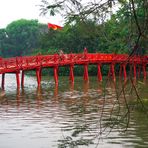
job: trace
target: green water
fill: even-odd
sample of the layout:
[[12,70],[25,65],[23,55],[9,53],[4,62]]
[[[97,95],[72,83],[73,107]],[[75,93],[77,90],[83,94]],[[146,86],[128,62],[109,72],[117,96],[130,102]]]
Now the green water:
[[104,79],[103,83],[99,83],[96,77],[89,77],[89,83],[83,81],[83,77],[75,77],[75,83],[73,84],[69,83],[68,77],[59,77],[59,87],[55,86],[54,82],[52,77],[43,77],[41,88],[37,88],[36,78],[27,76],[25,78],[25,88],[18,90],[16,88],[15,79],[15,75],[6,75],[6,82],[5,91],[0,90],[0,148],[67,148],[77,147],[84,148],[88,147],[93,148],[99,147],[100,148],[106,148],[110,147],[117,148],[133,148],[148,147],[148,118],[145,112],[148,110],[148,105],[147,101],[148,97],[148,81],[137,81],[135,82],[138,94],[144,100],[142,104],[141,100],[137,99],[135,91],[130,82],[127,83],[123,92],[123,86],[124,84],[117,80],[116,84],[109,80]]

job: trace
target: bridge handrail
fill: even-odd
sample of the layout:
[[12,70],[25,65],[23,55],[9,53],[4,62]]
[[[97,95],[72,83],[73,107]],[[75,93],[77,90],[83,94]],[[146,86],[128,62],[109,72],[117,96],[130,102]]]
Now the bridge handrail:
[[90,53],[84,52],[86,53],[74,53],[59,55],[60,54],[44,55],[25,56],[24,56],[8,58],[1,58],[0,61],[0,69],[20,69],[29,67],[35,68],[38,66],[43,66],[50,65],[54,66],[56,64],[60,65],[58,66],[65,64],[76,64],[95,63],[119,63],[126,62],[131,63],[148,64],[148,55],[143,56],[139,56],[135,55],[130,57],[126,54],[115,54],[97,53]]

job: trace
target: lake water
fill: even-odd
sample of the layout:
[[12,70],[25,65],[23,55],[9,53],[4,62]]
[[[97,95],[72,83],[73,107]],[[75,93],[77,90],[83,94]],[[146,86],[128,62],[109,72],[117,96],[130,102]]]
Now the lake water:
[[[85,148],[89,147],[92,148],[106,148],[110,147],[115,148],[133,148],[148,147],[148,117],[144,110],[148,110],[148,106],[143,106],[140,99],[135,99],[136,93],[130,82],[127,82],[125,89],[123,89],[124,84],[119,81],[116,84],[109,80],[104,80],[103,84],[98,82],[96,77],[90,77],[89,83],[83,81],[83,77],[75,77],[75,81],[74,85],[69,82],[68,77],[59,77],[59,86],[55,86],[53,77],[43,77],[41,88],[37,88],[36,77],[25,76],[25,85],[23,89],[17,90],[16,88],[15,75],[6,75],[6,80],[5,91],[0,90],[0,148],[76,148]],[[142,81],[144,80],[135,82],[138,94],[146,103],[148,99],[148,81]]]

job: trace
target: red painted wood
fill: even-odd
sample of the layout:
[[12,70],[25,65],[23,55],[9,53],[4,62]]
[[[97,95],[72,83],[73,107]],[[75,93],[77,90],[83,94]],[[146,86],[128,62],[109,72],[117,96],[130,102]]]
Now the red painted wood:
[[74,70],[74,65],[70,65],[70,74],[69,78],[72,83],[74,83],[74,73],[73,68]]
[[42,70],[41,67],[39,73],[40,78],[40,82],[42,78]]
[[123,72],[124,80],[128,79],[127,78],[126,65],[124,63],[123,68]]
[[85,81],[88,81],[89,80],[88,71],[88,64],[85,64],[84,67],[84,73],[83,77]]
[[[28,56],[20,57],[6,58],[2,58],[0,61],[0,75],[1,73],[4,78],[4,74],[9,73],[18,73],[16,74],[17,80],[17,85],[19,86],[20,84],[18,71],[33,70],[40,69],[40,71],[37,70],[37,77],[38,85],[40,85],[41,79],[41,69],[43,68],[47,68],[49,67],[54,68],[54,74],[55,83],[58,83],[58,68],[55,68],[56,67],[74,65],[72,66],[79,65],[84,65],[84,80],[88,80],[89,79],[88,74],[88,64],[94,64],[98,65],[99,62],[103,65],[109,64],[110,65],[109,76],[111,76],[115,81],[115,72],[114,68],[116,64],[120,64],[121,65],[119,74],[120,72],[121,76],[123,71],[123,74],[124,78],[127,78],[126,69],[127,68],[123,66],[124,64],[129,65],[137,65],[133,67],[132,75],[133,74],[135,78],[136,76],[136,66],[140,65],[144,65],[143,68],[143,74],[145,79],[146,77],[146,68],[148,64],[148,55],[142,56],[136,56],[136,55],[129,58],[127,54],[114,54],[94,53],[88,53],[87,49],[85,48],[84,52],[76,54],[77,53],[63,54],[62,56],[57,54],[51,55],[46,55]],[[73,68],[71,66],[70,74],[70,78],[73,82],[74,80]],[[101,80],[101,68],[98,68],[98,79]],[[4,79],[3,77],[2,80],[2,86],[4,89]],[[24,76],[22,76],[22,85],[24,85]]]
[[54,79],[56,84],[58,84],[58,67],[56,65],[54,68]]
[[134,78],[135,80],[136,78],[136,64],[133,65]]
[[21,82],[21,86],[24,87],[24,69],[22,72]]
[[115,65],[113,64],[111,64],[111,68],[112,78],[114,82],[116,80],[115,73],[115,67],[114,69]]
[[40,73],[40,69],[36,69],[36,74],[38,87],[40,87],[41,83]]
[[144,63],[142,66],[143,70],[143,75],[145,80],[147,76],[146,69],[146,65]]
[[116,80],[115,75],[114,64],[112,63],[111,62],[108,74],[108,78],[111,77],[112,77],[112,80],[115,81]]
[[101,64],[98,64],[97,69],[98,67],[98,74],[97,72],[98,78],[99,79],[97,80],[102,81],[102,77],[101,68]]
[[138,65],[138,78],[140,78],[141,72],[141,65]]
[[20,72],[16,72],[16,78],[17,88],[20,88],[20,75],[19,77]]

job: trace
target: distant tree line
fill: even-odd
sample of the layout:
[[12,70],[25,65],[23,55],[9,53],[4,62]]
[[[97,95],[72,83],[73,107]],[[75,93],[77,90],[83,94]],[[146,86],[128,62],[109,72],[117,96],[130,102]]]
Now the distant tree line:
[[[24,20],[26,19],[17,20],[11,23],[5,28],[0,30],[0,56],[5,57],[19,56],[36,54],[40,53],[45,54],[52,54],[56,52],[61,49],[67,53],[73,52],[74,53],[82,52],[85,46],[89,52],[117,53],[131,53],[135,45],[139,55],[140,54],[146,54],[148,46],[147,42],[148,24],[146,20],[148,19],[146,6],[148,5],[144,0],[142,1],[136,0],[134,4],[134,9],[132,3],[132,0],[128,1],[124,0],[119,2],[120,6],[116,13],[106,13],[110,14],[100,22],[99,22],[101,15],[97,16],[97,12],[93,14],[93,18],[91,12],[87,11],[86,12],[84,8],[85,15],[81,12],[79,15],[75,16],[70,15],[66,17],[66,20],[62,30],[56,30],[48,29],[46,24],[42,24],[35,20]],[[106,3],[103,5],[102,3],[102,9],[106,10],[114,3]],[[49,5],[46,10],[50,10],[54,15],[53,5]],[[136,10],[136,19],[139,22],[135,23],[134,12],[130,10],[132,9]],[[72,4],[76,7],[80,7],[79,3]],[[87,12],[89,16],[91,13],[91,17],[83,17],[87,16]],[[139,31],[137,28],[137,23],[138,23],[139,27]],[[101,16],[104,17],[104,12]]]
[[0,52],[1,56],[6,57],[18,56],[31,54],[35,51],[33,50],[37,48],[40,46],[39,43],[40,37],[41,35],[44,31],[45,25],[43,24],[39,24],[37,20],[30,20],[20,19],[9,24],[6,28],[2,29],[0,29]]
[[[94,0],[85,1],[79,0],[53,0],[52,2],[49,0],[41,0],[42,4],[40,5],[41,9],[41,13],[43,16],[49,14],[53,16],[60,14],[68,25],[76,26],[73,31],[76,31],[74,36],[80,33],[81,41],[78,36],[78,43],[83,43],[78,45],[89,45],[89,39],[91,40],[90,43],[98,41],[90,50],[95,51],[95,50],[99,51],[108,52],[122,53],[139,54],[143,54],[146,52],[148,45],[147,46],[148,36],[148,1],[146,0]],[[95,24],[95,29],[87,22],[91,22]],[[77,29],[79,29],[79,33],[77,34]],[[81,39],[85,37],[85,42],[83,39]]]

